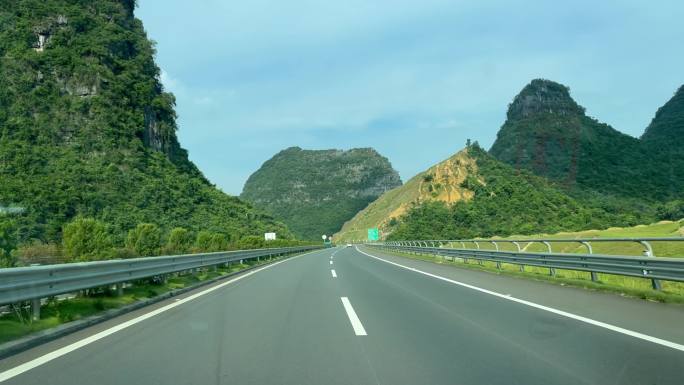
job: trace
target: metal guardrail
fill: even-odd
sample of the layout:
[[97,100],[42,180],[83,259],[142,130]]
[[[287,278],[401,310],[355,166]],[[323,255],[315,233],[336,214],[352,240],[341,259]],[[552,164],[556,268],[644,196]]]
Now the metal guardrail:
[[319,249],[321,246],[302,246],[298,247],[274,248],[171,256],[151,257],[117,260],[62,264],[41,266],[0,269],[0,305],[8,304],[31,300],[34,308],[34,318],[39,315],[40,299],[97,287],[119,284],[118,289],[122,288],[121,284],[125,282],[183,271],[219,265],[239,261],[284,255]]
[[463,249],[467,249],[466,244],[473,244],[479,251],[481,243],[488,243],[494,245],[498,252],[500,243],[508,243],[516,245],[519,252],[521,250],[520,244],[527,243],[527,244],[540,243],[546,246],[548,252],[552,252],[552,243],[578,243],[584,246],[589,254],[593,254],[592,242],[604,243],[609,242],[638,243],[645,247],[644,256],[655,256],[651,242],[684,242],[684,237],[646,237],[644,238],[558,238],[518,239],[468,239],[446,240],[422,240],[398,241],[386,242],[391,244],[420,246],[429,244],[434,247],[446,244],[460,243]]
[[[549,268],[549,275],[555,275],[555,269],[577,270],[590,272],[593,281],[598,281],[596,273],[603,273],[644,278],[651,279],[653,289],[661,290],[660,280],[684,282],[684,258],[678,258],[654,257],[652,248],[649,242],[658,241],[684,241],[683,238],[639,238],[562,239],[488,240],[443,240],[399,241],[376,243],[368,243],[367,246],[376,247],[383,249],[422,253],[462,258],[465,262],[469,259],[496,262],[497,268],[501,268],[501,263],[507,263],[519,265],[522,272],[525,265]],[[646,248],[644,256],[624,256],[593,254],[591,246],[588,242],[594,241],[631,242],[639,242]],[[578,242],[587,246],[589,254],[565,253],[555,253],[551,251],[550,242]],[[547,246],[548,252],[523,252],[520,246],[521,242],[541,242]],[[478,243],[478,249],[440,247],[458,242],[464,243],[469,242]],[[510,242],[516,244],[518,251],[500,251],[496,242]],[[497,250],[483,250],[479,248],[479,242],[493,243]]]

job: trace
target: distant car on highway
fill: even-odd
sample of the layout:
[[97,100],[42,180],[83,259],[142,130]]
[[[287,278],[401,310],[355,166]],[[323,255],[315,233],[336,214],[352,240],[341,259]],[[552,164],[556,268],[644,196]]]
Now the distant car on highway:
[[349,243],[345,246],[350,247],[354,246],[350,243]]

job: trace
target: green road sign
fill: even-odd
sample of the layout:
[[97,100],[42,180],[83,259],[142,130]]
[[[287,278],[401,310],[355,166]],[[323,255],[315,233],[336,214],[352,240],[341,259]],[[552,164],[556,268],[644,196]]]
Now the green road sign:
[[378,228],[372,228],[368,229],[368,240],[371,241],[375,241],[379,240],[379,232]]

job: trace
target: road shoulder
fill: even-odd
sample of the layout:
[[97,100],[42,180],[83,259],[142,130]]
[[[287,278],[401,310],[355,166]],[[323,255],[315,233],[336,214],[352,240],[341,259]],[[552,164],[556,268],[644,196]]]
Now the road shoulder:
[[677,343],[684,344],[684,330],[681,326],[681,322],[684,317],[684,305],[659,303],[621,296],[616,294],[586,290],[579,288],[556,285],[548,282],[525,279],[494,273],[461,268],[455,265],[444,265],[395,255],[366,247],[359,247],[359,250],[384,260],[456,281],[556,309]]

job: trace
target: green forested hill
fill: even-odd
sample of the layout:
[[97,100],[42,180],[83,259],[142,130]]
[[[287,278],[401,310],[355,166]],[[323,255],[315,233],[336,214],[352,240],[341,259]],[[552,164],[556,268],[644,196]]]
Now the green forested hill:
[[116,243],[122,244],[128,230],[143,222],[155,223],[165,230],[179,225],[195,231],[204,230],[221,233],[232,240],[273,230],[286,237],[290,235],[284,226],[251,206],[214,188],[187,158],[187,154],[177,141],[173,95],[164,91],[159,79],[159,70],[154,61],[154,46],[147,38],[141,22],[133,16],[134,0],[3,0],[0,9],[0,223],[0,235],[5,243],[61,242],[63,224],[78,216],[92,217],[105,222]]
[[684,216],[684,105],[684,88],[680,88],[671,100],[661,107],[641,139],[626,135],[585,115],[585,110],[572,99],[567,87],[549,80],[537,79],[524,87],[509,106],[506,119],[488,155],[473,145],[467,152],[476,159],[478,180],[471,179],[470,187],[463,186],[474,191],[474,199],[450,204],[432,202],[416,205],[403,216],[389,236],[394,239],[411,239],[496,236],[604,228],[610,226],[628,226],[660,219],[679,220]]
[[390,229],[389,239],[453,239],[478,237],[503,236],[514,234],[530,234],[542,232],[575,231],[585,229],[599,229],[617,225],[632,225],[650,220],[650,216],[641,217],[639,213],[625,213],[618,207],[599,207],[599,203],[593,204],[574,199],[545,179],[526,171],[520,171],[495,159],[476,144],[466,148],[468,157],[474,160],[476,167],[471,168],[461,185],[463,189],[474,192],[471,199],[461,200],[448,204],[442,201],[432,201],[414,205],[401,219],[394,229]]
[[310,239],[319,239],[322,233],[330,235],[339,230],[346,221],[386,191],[402,184],[398,174],[392,167],[388,160],[372,149],[366,148],[347,150],[303,150],[297,146],[282,151],[263,164],[260,169],[250,176],[245,185],[241,197],[258,207],[263,208],[285,223],[298,236]]
[[490,151],[496,158],[518,168],[526,169],[557,182],[568,189],[579,191],[590,189],[602,193],[626,197],[645,196],[652,199],[663,199],[667,194],[663,191],[644,191],[643,169],[650,167],[652,162],[648,155],[642,151],[640,141],[616,130],[585,115],[584,109],[571,98],[567,87],[547,80],[536,79],[526,86],[515,98],[509,107],[507,117]]
[[[652,157],[654,166],[650,170],[650,177],[646,179],[651,188],[665,191],[670,196],[684,199],[684,86],[681,86],[672,98],[656,112],[655,116],[641,137],[642,145],[642,151]],[[682,212],[684,210],[684,203],[680,203]]]

